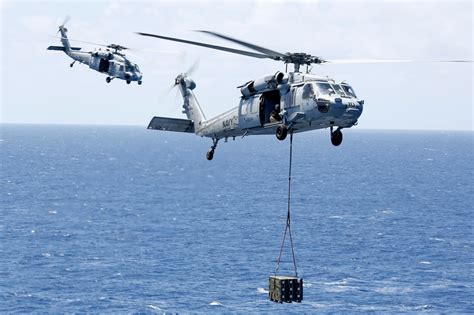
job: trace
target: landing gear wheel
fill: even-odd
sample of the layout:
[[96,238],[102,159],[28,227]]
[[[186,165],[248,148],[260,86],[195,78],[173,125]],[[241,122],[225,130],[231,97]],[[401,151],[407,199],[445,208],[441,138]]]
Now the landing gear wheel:
[[132,82],[130,80],[126,80],[126,83],[129,84]]
[[338,128],[337,130],[331,133],[331,142],[334,146],[338,146],[342,143],[343,139],[343,135],[341,131]]
[[214,150],[216,149],[219,139],[217,138],[213,138],[213,144],[209,150],[208,151],[206,155],[207,160],[212,160],[214,156]]
[[207,160],[209,160],[209,161],[213,159],[214,154],[214,150],[213,149],[209,149],[206,155]]
[[107,77],[106,80],[107,83],[110,83],[111,82],[111,78],[109,77]]
[[142,81],[138,81],[138,85],[141,85],[142,83]]
[[283,140],[287,137],[288,131],[288,127],[284,126],[278,126],[276,130],[276,135],[277,139],[282,141]]

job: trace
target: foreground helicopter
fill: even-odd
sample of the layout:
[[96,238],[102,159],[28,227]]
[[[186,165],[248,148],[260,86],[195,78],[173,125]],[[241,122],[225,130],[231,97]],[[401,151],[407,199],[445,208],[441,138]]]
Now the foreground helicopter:
[[[329,60],[303,53],[281,53],[220,34],[208,31],[198,31],[247,47],[259,53],[147,33],[137,33],[140,35],[184,43],[262,59],[266,58],[284,62],[286,66],[293,63],[294,72],[279,72],[249,81],[238,87],[242,95],[238,106],[211,119],[206,118],[193,92],[197,84],[185,73],[179,74],[175,79],[174,85],[178,87],[184,100],[183,109],[188,119],[179,119],[163,117],[154,117],[149,124],[148,129],[194,133],[202,137],[210,137],[214,142],[206,156],[208,160],[212,160],[219,140],[239,136],[275,134],[279,140],[284,140],[289,132],[301,132],[318,129],[329,128],[331,141],[334,146],[339,146],[343,139],[342,129],[349,128],[356,125],[363,110],[364,100],[358,98],[350,85],[346,81],[340,82],[331,79],[310,74],[308,68],[311,64],[342,63],[414,62],[412,60]],[[449,60],[439,62],[473,62],[469,60]],[[301,65],[306,65],[306,72],[301,74],[300,69]]]
[[63,46],[50,46],[46,49],[66,52],[65,53],[74,60],[70,65],[72,68],[75,62],[83,63],[87,65],[92,69],[108,75],[105,82],[109,83],[113,79],[117,78],[126,81],[129,85],[132,81],[136,81],[140,86],[142,83],[142,74],[139,69],[138,65],[130,61],[121,51],[129,48],[113,44],[104,46],[108,48],[104,50],[99,49],[89,52],[82,52],[80,47],[71,47],[67,34],[67,30],[64,25],[65,25],[69,18],[65,18],[67,19],[60,25],[58,30],[61,34],[61,41]]

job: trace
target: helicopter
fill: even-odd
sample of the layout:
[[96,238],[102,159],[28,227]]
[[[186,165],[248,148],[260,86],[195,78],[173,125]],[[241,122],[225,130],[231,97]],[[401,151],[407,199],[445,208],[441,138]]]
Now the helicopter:
[[[241,97],[237,106],[211,119],[206,118],[193,91],[197,84],[190,78],[188,73],[181,73],[174,79],[174,86],[178,87],[184,101],[182,107],[188,119],[182,119],[154,116],[148,125],[148,129],[192,133],[199,136],[211,138],[213,143],[206,155],[207,160],[212,160],[219,140],[231,138],[235,140],[236,136],[262,135],[275,134],[278,140],[284,140],[290,131],[291,134],[313,130],[329,128],[331,143],[338,147],[343,141],[342,129],[347,129],[357,125],[364,108],[364,100],[358,97],[349,83],[311,74],[308,66],[314,64],[319,65],[327,63],[391,63],[416,62],[416,60],[379,60],[375,59],[347,60],[328,60],[305,53],[281,53],[215,32],[197,31],[244,46],[257,52],[248,51],[148,33],[137,32],[139,35],[184,43],[261,59],[269,59],[285,62],[285,73],[280,71],[247,82],[239,86]],[[435,62],[472,62],[472,60],[438,60]],[[288,64],[293,64],[293,71],[288,73]],[[299,69],[306,64],[306,70],[303,74]]]
[[138,85],[142,85],[142,74],[137,64],[130,61],[121,51],[126,50],[129,48],[117,44],[104,45],[97,44],[95,45],[106,46],[105,50],[99,49],[101,48],[88,52],[84,52],[78,47],[72,47],[67,36],[67,29],[65,25],[69,18],[68,16],[59,27],[58,33],[62,33],[60,39],[63,46],[49,46],[47,50],[61,51],[65,52],[68,56],[74,60],[70,65],[72,68],[75,62],[77,62],[88,65],[92,69],[102,73],[107,74],[106,82],[109,83],[115,78],[125,80],[128,85],[133,81],[137,81]]

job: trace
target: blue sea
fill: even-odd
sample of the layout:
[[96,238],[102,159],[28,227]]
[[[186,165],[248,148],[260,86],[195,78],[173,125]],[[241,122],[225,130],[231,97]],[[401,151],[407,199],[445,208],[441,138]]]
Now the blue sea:
[[[388,312],[474,313],[474,247],[473,226],[474,132],[345,130],[342,146],[332,147],[327,130],[294,135],[293,147],[292,226],[299,277],[304,279],[303,303],[279,304],[268,300],[268,277],[274,273],[286,221],[289,141],[279,141],[273,136],[248,137],[219,143],[213,161],[207,161],[204,156],[212,141],[192,135],[153,131],[137,127],[36,125],[5,125],[1,126],[0,147],[1,166],[0,201],[0,312],[135,313],[320,313]],[[289,247],[285,246],[280,274],[292,275],[293,271]]]

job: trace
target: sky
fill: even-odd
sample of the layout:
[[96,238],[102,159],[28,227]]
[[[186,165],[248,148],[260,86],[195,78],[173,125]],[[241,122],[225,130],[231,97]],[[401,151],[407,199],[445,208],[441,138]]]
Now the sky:
[[[303,52],[329,59],[415,59],[426,60],[473,59],[473,1],[210,1],[24,1],[0,0],[1,20],[1,105],[0,122],[8,123],[131,125],[146,127],[153,115],[186,118],[181,112],[182,101],[176,90],[170,90],[175,77],[196,62],[200,65],[192,76],[198,85],[194,91],[208,119],[239,104],[240,91],[236,87],[246,82],[284,69],[284,64],[270,60],[256,59],[153,38],[138,36],[133,32],[146,32],[242,49],[246,48],[192,30],[208,30],[221,33],[281,52]],[[366,101],[357,129],[455,130],[473,130],[473,64],[459,63],[422,63],[401,64],[315,65],[311,73],[349,82],[360,98]],[[128,57],[140,66],[144,76],[142,85],[116,80],[107,85],[104,75],[79,64],[69,68],[71,60],[63,52],[45,50],[50,45],[60,45],[55,31],[66,15],[72,16],[67,26],[69,38],[103,44],[113,43],[135,48]],[[87,51],[94,49],[95,45],[71,42]]]

